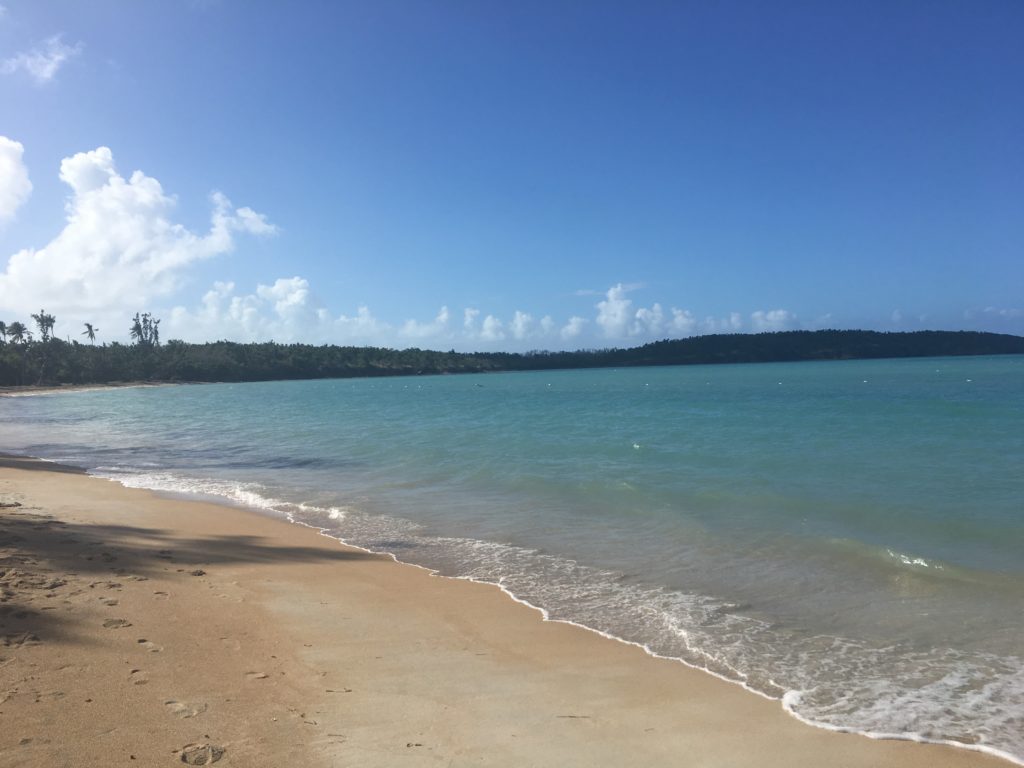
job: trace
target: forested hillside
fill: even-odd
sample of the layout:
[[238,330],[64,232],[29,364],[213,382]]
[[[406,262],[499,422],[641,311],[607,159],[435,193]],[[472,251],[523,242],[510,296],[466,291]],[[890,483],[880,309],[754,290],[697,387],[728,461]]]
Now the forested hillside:
[[36,318],[40,337],[36,339],[22,323],[0,324],[0,386],[110,383],[129,381],[244,381],[480,372],[543,369],[608,367],[1001,354],[1024,354],[1024,337],[989,333],[932,331],[897,333],[849,330],[796,331],[771,333],[712,335],[654,342],[638,347],[565,352],[491,353],[464,353],[425,350],[323,345],[219,342],[195,344],[175,340],[160,343],[158,321],[146,315],[136,317],[132,330],[133,344],[95,344],[95,330],[87,326],[88,343],[61,340],[53,335],[54,319],[42,311]]

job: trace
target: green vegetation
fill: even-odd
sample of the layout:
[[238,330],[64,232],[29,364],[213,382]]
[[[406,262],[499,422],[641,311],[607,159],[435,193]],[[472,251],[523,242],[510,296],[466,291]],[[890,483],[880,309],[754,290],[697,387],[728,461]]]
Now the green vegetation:
[[989,333],[932,331],[897,333],[834,330],[715,335],[660,341],[633,348],[559,352],[499,353],[465,353],[347,346],[263,343],[242,344],[224,341],[196,345],[175,340],[160,344],[159,321],[149,314],[135,315],[130,331],[134,344],[94,344],[97,328],[85,323],[89,345],[54,337],[55,318],[44,311],[32,316],[39,333],[39,340],[21,322],[0,323],[0,382],[1,386],[83,384],[134,381],[248,381],[608,367],[1003,354],[1024,354],[1024,337]]

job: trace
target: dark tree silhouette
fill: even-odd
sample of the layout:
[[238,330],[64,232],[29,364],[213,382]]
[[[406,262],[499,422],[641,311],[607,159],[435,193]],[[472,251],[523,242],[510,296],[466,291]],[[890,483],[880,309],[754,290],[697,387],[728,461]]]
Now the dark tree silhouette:
[[160,320],[155,318],[149,313],[140,314],[136,312],[130,330],[131,337],[138,346],[151,347],[159,346],[159,326]]
[[50,340],[53,327],[55,323],[55,317],[46,313],[42,308],[38,314],[32,314],[31,316],[36,323],[39,330],[42,342],[46,343]]
[[24,343],[28,329],[24,324],[18,321],[14,321],[8,326],[7,331],[11,341],[19,344]]
[[990,333],[930,331],[895,333],[835,330],[713,335],[660,341],[633,348],[554,352],[538,351],[522,354],[501,352],[481,353],[325,345],[217,342],[192,345],[176,339],[159,345],[159,320],[148,314],[135,315],[132,327],[134,344],[81,345],[50,337],[51,326],[47,324],[47,343],[35,343],[22,322],[7,324],[8,344],[0,344],[0,385],[102,383],[124,381],[160,381],[227,382],[458,373],[647,366],[974,355],[1024,354],[1024,337]]
[[90,342],[94,344],[97,330],[90,322],[84,322],[85,330],[81,335],[87,336]]

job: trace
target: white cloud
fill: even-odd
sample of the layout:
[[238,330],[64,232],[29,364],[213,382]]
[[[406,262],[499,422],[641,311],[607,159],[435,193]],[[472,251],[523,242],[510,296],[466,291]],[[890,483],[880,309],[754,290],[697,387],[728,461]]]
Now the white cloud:
[[683,336],[689,336],[696,333],[698,323],[693,313],[688,310],[681,310],[676,308],[672,308],[672,319],[670,325],[672,331],[674,335]]
[[[104,146],[63,160],[59,176],[73,191],[66,204],[66,222],[62,231],[44,247],[24,249],[12,255],[0,277],[0,305],[22,315],[44,306],[64,321],[105,323],[108,317],[123,325],[125,314],[150,308],[152,299],[170,294],[180,286],[187,268],[195,262],[233,250],[236,233],[267,235],[276,230],[263,216],[247,208],[235,209],[223,194],[213,193],[210,230],[198,235],[170,219],[176,204],[156,180],[137,170],[126,180],[117,171],[111,151]],[[272,293],[285,291],[289,286],[276,284],[265,289]],[[273,300],[295,304],[297,299],[281,294]]]
[[752,327],[755,332],[767,332],[788,330],[795,327],[797,319],[795,315],[787,310],[783,309],[776,309],[768,311],[756,311],[751,314],[751,321]]
[[447,306],[442,306],[437,316],[430,322],[422,323],[413,319],[407,320],[400,330],[400,335],[405,338],[422,340],[427,339],[438,340],[447,333],[450,314]]
[[[638,340],[662,338],[666,336],[688,336],[697,332],[699,324],[692,312],[675,308],[670,309],[671,318],[666,313],[661,304],[656,302],[650,307],[640,307],[633,311],[633,302],[625,296],[630,291],[642,287],[638,284],[625,284],[619,283],[609,289],[603,300],[596,305],[598,311],[595,320],[605,338],[618,339],[638,336]],[[739,328],[742,322],[737,312],[719,321],[709,317],[704,324],[706,332]],[[583,328],[578,324],[573,329],[577,335]],[[563,328],[563,338],[566,338]]]
[[595,321],[607,338],[622,338],[629,332],[632,318],[632,301],[626,298],[627,288],[620,283],[608,289],[603,300],[596,305],[598,312]]
[[191,310],[183,306],[173,307],[164,336],[191,341],[205,341],[213,338],[240,341],[266,341],[322,343],[384,343],[385,339],[394,335],[394,329],[378,321],[365,306],[359,308],[356,315],[333,317],[316,299],[306,278],[280,278],[270,285],[260,284],[252,294],[237,294],[234,282],[218,282],[203,296],[200,306]]
[[[530,314],[517,309],[509,319],[481,312],[476,306],[462,309],[460,323],[451,319],[460,317],[445,305],[431,321],[411,319],[396,327],[379,320],[363,305],[355,317],[335,316],[314,300],[306,280],[294,277],[259,286],[252,295],[234,295],[234,285],[219,285],[207,294],[200,309],[191,313],[179,307],[170,328],[192,329],[184,338],[208,338],[216,327],[220,336],[249,340],[306,341],[312,343],[350,343],[390,346],[415,345],[438,349],[453,346],[466,351],[503,342],[510,349],[526,349],[527,342],[532,347],[552,349],[577,344],[591,332],[595,339],[615,333],[638,344],[660,338],[690,336],[699,333],[733,333],[743,331],[744,317],[736,312],[699,321],[693,312],[673,307],[667,312],[660,303],[636,309],[624,295],[630,288],[621,283],[610,288],[591,319],[574,315],[561,325],[548,314],[537,320]],[[797,319],[793,313],[780,309],[754,312],[749,318],[754,330],[779,330],[795,326]]]
[[503,328],[503,323],[497,318],[491,315],[487,315],[483,322],[482,328],[478,338],[484,341],[497,341],[502,340],[506,337]]
[[644,335],[657,336],[663,333],[664,321],[664,314],[660,303],[656,303],[650,308],[641,308],[636,311],[635,316],[635,322],[631,332],[634,335]]
[[[352,343],[371,343],[375,340],[384,338],[390,332],[390,326],[376,319],[366,305],[358,307],[356,315],[351,317],[342,314],[331,322],[332,330],[339,334],[342,341],[348,341]],[[333,336],[330,340],[337,340],[339,336]]]
[[30,195],[32,188],[27,169],[23,161],[24,146],[20,143],[0,135],[0,226],[13,218],[17,210]]
[[268,302],[272,302],[275,312],[282,317],[291,317],[304,312],[308,307],[310,296],[309,283],[303,278],[297,276],[290,278],[278,278],[272,286],[262,285],[257,286],[256,296]]
[[509,327],[514,338],[518,340],[523,340],[530,334],[533,324],[533,320],[531,316],[516,309]]
[[560,331],[560,335],[563,340],[568,341],[576,338],[580,336],[587,321],[583,318],[578,316],[572,316],[566,324]]
[[702,332],[707,334],[726,333],[736,333],[741,331],[743,324],[741,315],[737,312],[731,312],[729,315],[719,318],[711,316],[706,317],[701,326]]
[[65,62],[80,53],[84,46],[80,43],[70,46],[63,42],[60,35],[56,35],[46,40],[42,45],[9,58],[0,63],[0,72],[7,74],[13,74],[19,71],[26,71],[37,83],[41,84],[51,81]]

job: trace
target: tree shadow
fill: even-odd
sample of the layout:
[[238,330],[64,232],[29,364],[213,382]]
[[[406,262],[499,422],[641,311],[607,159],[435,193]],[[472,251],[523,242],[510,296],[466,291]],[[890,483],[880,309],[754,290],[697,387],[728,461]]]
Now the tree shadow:
[[[124,583],[177,573],[199,576],[221,564],[293,564],[299,562],[390,561],[389,557],[343,548],[284,545],[263,537],[245,534],[181,537],[168,530],[122,525],[93,525],[61,521],[33,506],[0,507],[0,666],[13,648],[38,642],[85,642],[75,630],[75,602],[114,596]],[[46,471],[52,471],[52,465],[44,464]]]

